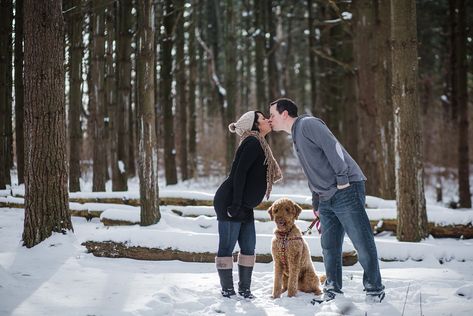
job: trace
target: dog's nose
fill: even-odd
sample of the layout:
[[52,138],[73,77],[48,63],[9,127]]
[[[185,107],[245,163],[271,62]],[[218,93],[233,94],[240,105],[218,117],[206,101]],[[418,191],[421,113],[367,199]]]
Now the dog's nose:
[[285,220],[283,219],[278,219],[276,220],[277,224],[281,225],[285,225]]

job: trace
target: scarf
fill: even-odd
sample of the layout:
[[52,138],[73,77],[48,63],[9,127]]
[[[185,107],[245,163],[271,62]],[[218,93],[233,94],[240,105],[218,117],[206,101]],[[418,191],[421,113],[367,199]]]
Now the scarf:
[[265,138],[261,136],[259,132],[255,131],[246,131],[241,135],[240,145],[247,137],[252,136],[256,137],[259,141],[265,155],[264,165],[267,165],[267,172],[266,179],[267,187],[265,195],[267,200],[269,197],[272,189],[272,185],[282,179],[282,173],[278,164],[273,155],[270,147]]

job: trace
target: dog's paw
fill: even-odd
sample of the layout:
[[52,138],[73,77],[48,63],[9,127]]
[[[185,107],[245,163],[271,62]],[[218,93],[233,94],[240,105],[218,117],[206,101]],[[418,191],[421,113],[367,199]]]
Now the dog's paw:
[[295,297],[297,293],[297,291],[293,291],[289,290],[288,293],[288,297]]
[[272,296],[270,297],[273,299],[277,299],[281,297],[281,293],[279,293],[273,292]]

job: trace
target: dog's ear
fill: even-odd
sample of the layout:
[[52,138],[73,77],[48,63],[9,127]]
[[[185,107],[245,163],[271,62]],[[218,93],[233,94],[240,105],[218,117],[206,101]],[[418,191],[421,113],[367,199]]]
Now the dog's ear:
[[302,211],[302,208],[296,203],[294,203],[293,206],[295,213],[295,219],[298,219],[299,216]]
[[269,217],[270,215],[270,220],[271,220],[275,219],[273,217],[273,206],[272,206],[268,209]]

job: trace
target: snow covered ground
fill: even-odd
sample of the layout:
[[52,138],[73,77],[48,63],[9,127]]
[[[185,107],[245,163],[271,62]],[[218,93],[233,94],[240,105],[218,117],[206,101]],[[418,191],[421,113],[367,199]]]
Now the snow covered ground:
[[[24,213],[22,209],[0,208],[0,315],[219,315],[398,315],[471,315],[473,308],[473,240],[439,239],[430,238],[420,243],[400,243],[390,234],[385,232],[375,237],[380,257],[393,259],[398,261],[380,263],[383,280],[386,287],[386,299],[381,304],[369,305],[365,303],[362,287],[362,269],[359,264],[344,268],[344,285],[345,297],[317,306],[310,305],[312,294],[299,293],[295,298],[270,299],[273,277],[273,264],[256,263],[252,287],[257,298],[251,301],[222,299],[220,295],[217,274],[213,263],[187,263],[176,261],[141,261],[126,259],[99,258],[87,253],[81,243],[87,240],[106,240],[125,241],[130,244],[158,247],[172,246],[173,248],[192,251],[215,251],[218,243],[215,217],[199,216],[194,218],[180,217],[171,211],[172,207],[163,207],[161,223],[148,227],[104,227],[97,218],[88,223],[84,218],[73,217],[74,234],[64,235],[56,234],[31,250],[21,246]],[[448,223],[471,222],[472,210],[449,212],[440,205],[430,202],[429,220]],[[273,223],[257,221],[257,253],[268,253]],[[161,190],[195,190],[212,195],[219,181],[197,183],[182,183],[175,187]],[[370,217],[395,211],[395,204],[372,197],[368,199]],[[302,202],[307,191],[305,181],[291,186],[275,186],[274,194],[298,194]],[[110,207],[116,216],[135,216],[132,207]],[[313,255],[320,255],[319,235],[307,237]],[[324,273],[323,263],[314,262],[317,272]],[[129,193],[130,197],[135,195],[138,188],[132,184]],[[347,238],[344,245],[346,251],[353,247]],[[308,221],[297,221],[301,228],[307,227]],[[235,284],[239,280],[235,268],[234,276]],[[123,215],[116,211],[127,212]]]

